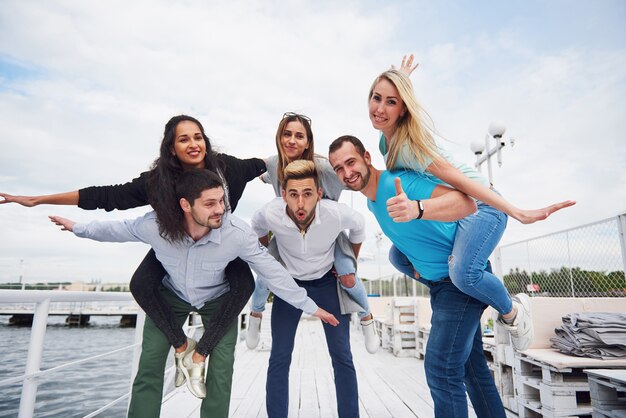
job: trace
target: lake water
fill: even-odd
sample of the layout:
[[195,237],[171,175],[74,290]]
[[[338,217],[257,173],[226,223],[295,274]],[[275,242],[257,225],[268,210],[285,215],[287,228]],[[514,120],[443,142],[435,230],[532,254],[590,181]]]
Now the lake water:
[[[130,391],[130,378],[133,350],[129,349],[100,359],[80,364],[42,378],[39,384],[35,412],[35,417],[83,417]],[[64,324],[65,316],[51,316],[48,321],[41,369],[44,370],[68,362],[92,356],[133,344],[135,328],[119,328],[119,317],[91,317],[90,326],[82,328],[69,328]],[[31,329],[27,327],[18,327],[8,326],[9,316],[0,316],[0,380],[24,374]],[[17,417],[22,385],[19,383],[9,386],[0,387],[0,417]],[[100,417],[125,417],[128,399],[97,416]]]

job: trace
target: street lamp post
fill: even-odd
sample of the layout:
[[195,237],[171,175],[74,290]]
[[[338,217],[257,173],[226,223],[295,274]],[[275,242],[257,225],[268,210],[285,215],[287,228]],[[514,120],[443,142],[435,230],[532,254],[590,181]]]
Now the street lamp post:
[[382,287],[381,270],[380,249],[382,242],[382,232],[378,231],[375,235],[377,251],[378,271],[379,294],[381,297],[382,295]]
[[[503,137],[507,127],[498,123],[491,123],[488,128],[488,132],[485,136],[484,144],[479,141],[472,142],[470,147],[472,151],[476,156],[475,166],[481,172],[481,166],[486,160],[488,171],[488,176],[490,184],[493,185],[493,176],[491,158],[493,155],[497,155],[497,163],[500,168],[502,165],[502,156],[501,149],[507,144]],[[509,140],[512,148],[515,143],[515,139],[511,136]],[[494,137],[495,145],[490,149],[490,139]]]
[[20,267],[19,284],[21,289],[24,290],[25,285],[21,282],[23,282],[23,269],[24,259],[20,259]]

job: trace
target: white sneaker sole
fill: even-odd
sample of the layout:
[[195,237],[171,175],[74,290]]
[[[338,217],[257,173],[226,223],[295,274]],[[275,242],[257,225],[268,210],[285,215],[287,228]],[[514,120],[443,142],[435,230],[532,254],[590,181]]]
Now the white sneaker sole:
[[[523,314],[528,317],[528,319],[530,322],[530,326],[528,332],[524,337],[527,342],[524,346],[514,347],[519,351],[525,351],[532,342],[534,335],[534,329],[532,321],[531,309],[530,302],[530,298],[525,294],[521,293],[514,296],[516,297],[516,302],[522,306],[525,312]],[[519,310],[518,313],[519,316]]]

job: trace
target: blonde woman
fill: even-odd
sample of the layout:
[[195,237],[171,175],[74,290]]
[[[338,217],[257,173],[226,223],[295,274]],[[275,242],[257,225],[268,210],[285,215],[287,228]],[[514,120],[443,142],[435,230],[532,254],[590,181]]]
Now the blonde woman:
[[[400,70],[393,69],[383,72],[373,82],[368,95],[369,116],[373,127],[381,132],[379,147],[389,170],[412,170],[422,173],[436,182],[449,185],[476,199],[478,208],[476,213],[459,221],[454,247],[449,263],[451,280],[463,292],[491,306],[500,313],[499,322],[510,332],[513,345],[520,350],[526,349],[532,339],[533,333],[528,296],[522,293],[511,298],[500,279],[485,269],[489,257],[501,238],[506,227],[507,215],[527,224],[545,219],[554,212],[576,203],[572,201],[566,201],[536,210],[522,210],[503,199],[479,173],[471,167],[454,162],[450,155],[436,144],[428,116],[416,100],[411,82],[408,75],[415,69],[412,56],[403,60]],[[419,201],[410,201],[402,191],[401,184],[397,184],[397,195],[387,203],[390,216],[397,222],[406,222],[423,217],[423,208]],[[397,261],[405,256],[392,246],[389,259]]]

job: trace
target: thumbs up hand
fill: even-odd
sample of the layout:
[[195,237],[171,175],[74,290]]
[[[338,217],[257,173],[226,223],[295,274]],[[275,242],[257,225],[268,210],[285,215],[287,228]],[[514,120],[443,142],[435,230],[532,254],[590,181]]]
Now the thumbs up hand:
[[407,222],[413,220],[418,216],[419,210],[417,206],[417,202],[409,199],[405,192],[403,191],[400,178],[396,176],[395,181],[396,196],[387,200],[387,209],[390,216],[395,222]]

